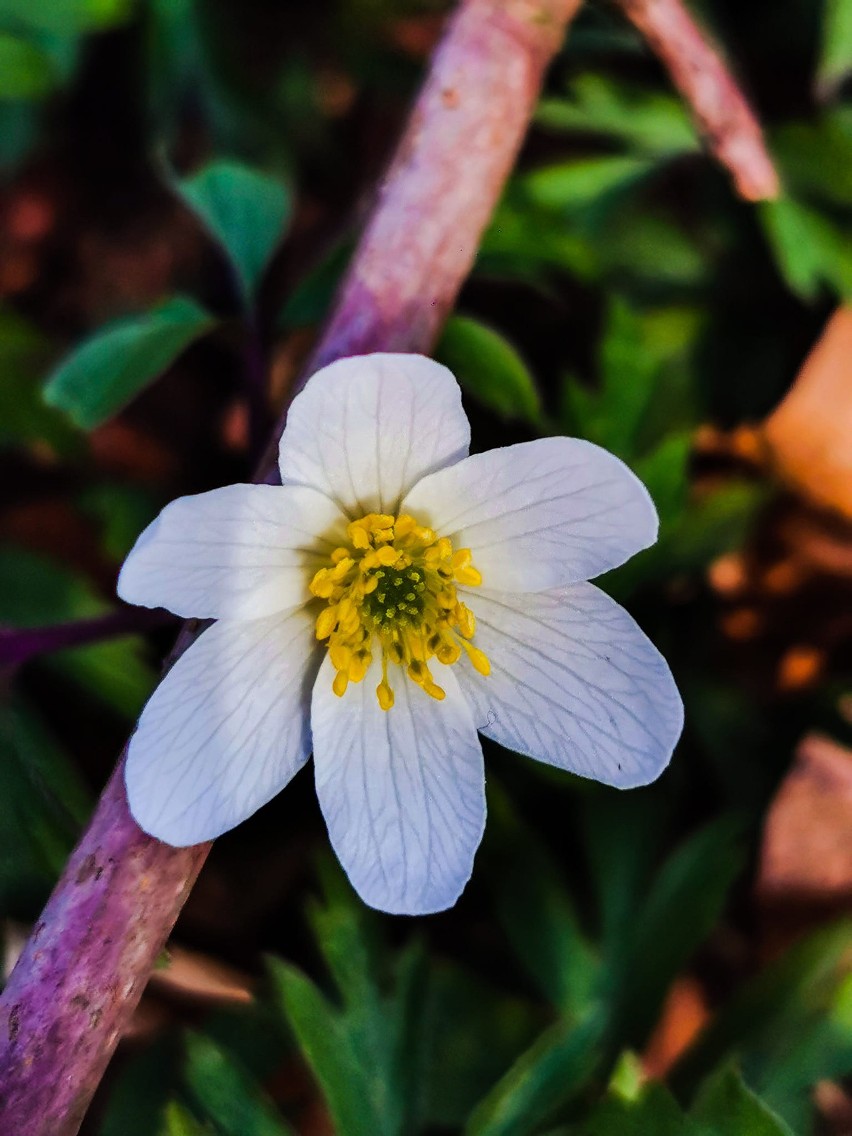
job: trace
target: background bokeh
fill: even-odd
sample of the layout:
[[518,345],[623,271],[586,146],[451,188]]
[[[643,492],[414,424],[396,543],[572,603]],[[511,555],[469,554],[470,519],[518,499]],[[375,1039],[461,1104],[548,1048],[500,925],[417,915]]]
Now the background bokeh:
[[[552,70],[531,134],[437,353],[461,378],[476,450],[551,433],[578,434],[615,450],[647,483],[661,512],[661,542],[600,582],[631,610],[670,661],[686,702],[687,728],[670,769],[655,786],[623,795],[486,746],[490,819],[471,883],[454,911],[419,921],[381,916],[361,906],[330,854],[308,767],[280,797],[216,845],[86,1122],[87,1136],[442,1136],[583,1136],[852,1133],[852,848],[852,450],[852,223],[852,6],[848,0],[708,0],[694,6],[723,47],[763,121],[785,188],[777,203],[745,205],[703,147],[659,63],[614,8],[589,2]],[[7,967],[49,892],[156,677],[177,623],[147,614],[115,616],[115,572],[139,531],[171,497],[248,478],[316,332],[447,11],[441,3],[390,0],[0,0],[0,696],[0,910]],[[78,645],[66,627],[35,654],[25,630],[94,619],[109,637]]]

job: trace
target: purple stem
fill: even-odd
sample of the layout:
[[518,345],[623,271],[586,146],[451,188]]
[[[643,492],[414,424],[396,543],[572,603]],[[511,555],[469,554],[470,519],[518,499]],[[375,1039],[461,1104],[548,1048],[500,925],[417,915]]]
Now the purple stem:
[[27,629],[0,628],[0,668],[20,666],[37,655],[131,634],[139,634],[174,623],[177,618],[165,611],[134,608],[123,608],[100,616],[43,627]]
[[[482,233],[512,167],[536,101],[544,71],[582,0],[462,0],[444,35],[391,166],[379,187],[375,205],[330,319],[305,374],[341,356],[376,350],[429,351],[474,259]],[[148,976],[208,852],[209,844],[178,850],[143,835],[127,810],[122,759],[105,789],[94,816],[34,930],[0,1000],[0,1133],[18,1136],[73,1136],[144,987]],[[275,456],[282,419],[257,479],[275,479]],[[185,626],[169,663],[191,644],[197,632]]]

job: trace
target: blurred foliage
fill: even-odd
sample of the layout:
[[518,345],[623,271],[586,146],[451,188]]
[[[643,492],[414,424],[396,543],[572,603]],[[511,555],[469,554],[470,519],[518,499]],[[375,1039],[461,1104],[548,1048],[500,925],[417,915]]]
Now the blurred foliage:
[[[767,474],[712,437],[765,416],[782,398],[828,313],[852,291],[852,4],[706,0],[700,11],[733,58],[762,115],[785,186],[780,200],[756,207],[737,201],[663,72],[634,32],[606,6],[586,5],[550,76],[523,153],[435,354],[460,377],[477,450],[551,433],[572,433],[612,449],[646,482],[660,512],[660,542],[601,582],[630,608],[670,659],[687,704],[687,729],[671,769],[655,787],[621,795],[488,748],[490,822],[471,885],[453,913],[412,924],[365,910],[331,861],[310,786],[304,779],[218,845],[176,934],[252,976],[252,1002],[234,1006],[153,991],[87,1122],[87,1136],[278,1136],[282,1134],[540,1136],[838,1136],[815,1088],[852,1078],[850,928],[822,909],[794,935],[759,910],[752,889],[767,809],[804,730],[818,726],[851,741],[835,702],[849,687],[849,658],[826,647],[849,580],[814,576],[788,602],[754,597],[748,612],[769,610],[766,639],[731,632],[737,613],[713,582],[719,564],[762,562],[780,546],[791,509]],[[3,465],[0,626],[7,635],[113,611],[115,571],[138,533],[168,498],[251,476],[258,413],[257,365],[270,369],[276,405],[295,373],[353,251],[358,217],[418,81],[446,6],[436,0],[345,0],[282,4],[266,0],[0,0],[0,461]],[[34,919],[153,681],[169,637],[125,636],[37,656],[0,676],[0,916]],[[702,989],[705,1016],[662,1065],[656,1057],[685,977]],[[804,639],[829,659],[822,673],[792,696],[779,686],[778,659]]]

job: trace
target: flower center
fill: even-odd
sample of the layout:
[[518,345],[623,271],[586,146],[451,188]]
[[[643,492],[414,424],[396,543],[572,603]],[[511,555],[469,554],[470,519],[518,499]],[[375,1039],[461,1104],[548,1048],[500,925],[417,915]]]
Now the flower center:
[[375,691],[382,710],[390,710],[395,698],[388,680],[388,662],[402,665],[410,678],[438,701],[446,697],[443,689],[434,682],[428,663],[433,657],[443,664],[454,664],[464,651],[479,674],[488,675],[491,667],[485,654],[470,643],[476,629],[473,613],[458,599],[456,584],[476,586],[481,583],[480,573],[472,566],[470,549],[453,550],[451,540],[418,523],[413,517],[371,513],[347,525],[349,546],[335,549],[330,558],[330,566],[318,570],[309,587],[313,595],[327,602],[316,620],[316,638],[326,640],[332,663],[337,672],[333,684],[334,693],[342,697],[349,683],[362,681],[377,651],[381,651],[382,680]]

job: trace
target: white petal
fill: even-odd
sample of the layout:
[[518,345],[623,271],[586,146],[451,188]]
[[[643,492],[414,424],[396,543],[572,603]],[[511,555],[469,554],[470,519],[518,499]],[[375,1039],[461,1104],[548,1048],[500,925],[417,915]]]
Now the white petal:
[[374,691],[382,675],[376,661],[362,683],[351,684],[341,699],[331,689],[334,671],[327,659],[315,684],[312,706],[312,724],[317,791],[333,846],[355,889],[368,905],[394,914],[425,914],[446,909],[456,901],[471,874],[474,855],[482,836],[485,818],[484,775],[481,747],[469,708],[450,667],[434,667],[435,680],[447,691],[444,702],[436,702],[394,667],[389,677],[395,693],[395,705],[387,712],[381,710]]
[[645,487],[619,459],[594,444],[578,439],[553,437],[480,453],[424,479],[408,494],[401,508],[445,536],[451,536],[456,547],[471,548],[474,562],[488,588],[512,591],[538,591],[588,579],[620,564],[657,539],[657,512]]
[[174,846],[185,846],[214,838],[244,820],[279,792],[305,762],[310,753],[309,698],[321,657],[314,636],[313,620],[304,608],[289,613],[249,622],[214,624],[181,656],[153,694],[130,741],[125,774],[130,809],[138,824],[148,833]]
[[183,617],[249,619],[263,617],[306,602],[311,574],[326,561],[330,551],[345,537],[345,520],[332,500],[314,490],[301,487],[237,484],[172,501],[139,537],[120,573],[117,592],[127,602],[150,607],[164,607]]
[[462,409],[459,386],[451,373],[444,367],[422,356],[398,354],[374,354],[342,359],[315,373],[290,407],[280,447],[279,462],[283,484],[308,484],[333,497],[352,518],[374,511],[396,513],[400,499],[413,484],[428,473],[467,455],[470,441],[469,423]]
[[474,708],[478,729],[507,748],[586,777],[625,789],[652,782],[667,765],[683,725],[683,705],[665,660],[625,610],[592,584],[579,584],[559,591],[531,594],[477,592],[465,597],[476,616],[475,644],[489,656],[492,673],[486,678],[459,663],[459,682]]

